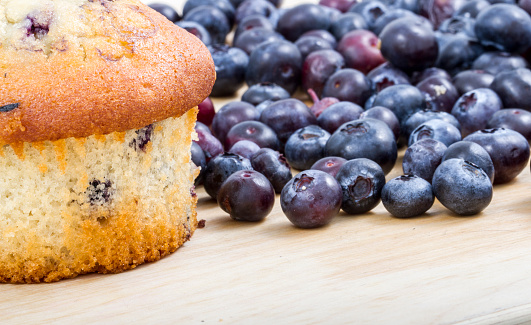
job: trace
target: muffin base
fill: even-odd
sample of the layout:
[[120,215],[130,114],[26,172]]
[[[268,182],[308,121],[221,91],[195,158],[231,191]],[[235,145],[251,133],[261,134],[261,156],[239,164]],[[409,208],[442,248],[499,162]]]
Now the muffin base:
[[156,261],[174,251],[190,238],[197,226],[195,207],[197,198],[193,190],[193,181],[198,172],[190,160],[190,148],[197,110],[193,109],[178,118],[169,118],[137,130],[61,140],[5,145],[0,152],[0,223],[0,281],[14,283],[50,282],[90,272],[107,273],[121,272],[146,262]]

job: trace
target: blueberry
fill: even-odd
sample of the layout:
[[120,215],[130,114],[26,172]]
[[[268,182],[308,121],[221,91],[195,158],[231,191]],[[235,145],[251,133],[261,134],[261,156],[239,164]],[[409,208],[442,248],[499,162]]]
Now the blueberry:
[[271,2],[264,0],[247,0],[238,5],[235,14],[235,21],[238,25],[245,17],[258,14],[268,18],[275,27],[280,16],[279,15],[277,9]]
[[359,13],[363,17],[367,24],[369,30],[372,30],[376,23],[377,19],[384,15],[388,10],[387,6],[382,2],[378,0],[373,0],[369,1],[365,1],[359,2],[355,4],[349,8],[349,12]]
[[419,89],[411,85],[404,84],[390,86],[382,90],[377,94],[372,106],[382,106],[391,109],[398,119],[402,123],[411,115],[417,111],[425,108],[426,106],[425,97]]
[[260,117],[260,121],[272,128],[276,133],[280,141],[284,144],[288,139],[292,133],[301,128],[310,125],[316,125],[317,121],[315,116],[303,102],[294,98],[290,98],[274,102],[262,111]]
[[471,68],[475,70],[480,70],[490,74],[494,76],[501,72],[504,72],[521,68],[527,68],[528,65],[526,60],[520,55],[506,52],[498,51],[489,51],[485,52],[475,59],[473,63]]
[[302,56],[303,60],[310,54],[313,52],[321,50],[333,50],[332,45],[327,41],[319,37],[309,35],[311,36],[302,36],[295,41],[294,43],[298,48]]
[[342,190],[342,202],[341,207],[347,214],[360,214],[368,212],[377,206],[381,199],[381,192],[385,182],[385,175],[381,167],[372,160],[363,158],[349,160],[342,165],[337,174],[336,178]]
[[467,16],[454,16],[446,19],[442,21],[441,25],[439,26],[438,31],[445,33],[454,34],[459,34],[467,36],[471,38],[475,38],[476,36],[474,31],[475,19],[471,18]]
[[241,98],[242,101],[250,103],[253,105],[257,105],[267,100],[279,101],[278,100],[290,98],[290,95],[285,89],[274,83],[268,82],[264,82],[253,85],[246,90],[243,94]]
[[198,6],[190,11],[184,16],[183,20],[188,21],[193,21],[202,25],[207,30],[211,37],[213,44],[224,43],[227,35],[230,30],[230,25],[229,21],[226,16],[222,11],[217,8],[213,6]]
[[386,88],[394,85],[405,84],[410,85],[410,80],[407,74],[397,68],[386,62],[375,68],[368,73],[367,76],[372,81],[374,85],[375,91],[379,93],[381,91]]
[[377,19],[372,27],[372,31],[378,36],[384,28],[390,23],[395,20],[402,18],[413,18],[417,16],[411,11],[404,9],[394,9],[388,11],[382,15]]
[[242,50],[249,55],[258,47],[262,44],[270,42],[280,41],[285,39],[281,35],[273,30],[266,28],[261,27],[257,27],[243,32],[236,38],[234,38],[234,46]]
[[465,35],[459,34],[447,36],[448,41],[439,46],[439,53],[435,65],[440,68],[447,70],[450,74],[454,75],[464,70],[470,69],[473,65],[474,60],[483,53],[484,49],[482,45],[475,39]]
[[186,16],[188,12],[189,12],[195,8],[201,6],[211,6],[215,7],[224,13],[228,20],[231,26],[233,24],[235,16],[235,9],[233,5],[227,0],[187,0],[184,4],[183,11],[183,15]]
[[216,80],[211,92],[210,96],[217,97],[234,95],[243,85],[245,81],[245,75],[249,61],[248,55],[241,49],[223,44],[216,44],[208,47],[215,65],[216,75]]
[[345,67],[345,61],[342,55],[336,51],[331,49],[325,49],[310,53],[305,59],[302,66],[301,78],[302,82],[302,86],[304,90],[313,89],[318,96],[321,96],[325,84],[329,77],[336,72]]
[[249,86],[262,82],[271,82],[276,83],[285,89],[291,94],[299,87],[302,62],[302,57],[300,51],[293,43],[286,41],[278,41],[274,42],[264,43],[258,46],[251,54],[249,60],[249,65],[246,74],[246,81]]
[[328,156],[320,159],[313,164],[310,169],[313,169],[320,170],[329,174],[334,177],[336,176],[338,172],[341,167],[347,160],[341,157],[332,156]]
[[408,11],[413,13],[418,14],[420,10],[418,1],[416,0],[386,0],[384,1],[383,1],[391,11],[395,11],[399,9]]
[[150,7],[164,16],[169,20],[175,23],[181,19],[180,15],[179,15],[173,7],[163,3],[150,3],[149,6]]
[[368,28],[367,23],[361,14],[353,12],[348,12],[341,15],[335,20],[331,24],[330,29],[331,33],[335,36],[336,39],[340,40],[344,35],[353,30],[367,30]]
[[266,177],[258,172],[251,170],[240,170],[230,175],[221,186],[217,195],[217,201],[222,210],[228,213],[232,219],[240,221],[249,221],[254,222],[263,220],[271,211],[274,205],[275,199],[275,193],[273,187]]
[[424,139],[419,141],[418,141],[406,149],[403,159],[402,166],[404,174],[417,176],[431,183],[434,172],[441,162],[447,146],[437,140],[429,139]]
[[359,119],[361,114],[364,112],[363,108],[358,105],[351,102],[346,101],[342,101],[331,105],[324,110],[317,118],[317,124],[325,130],[331,133],[335,132],[339,127],[345,123],[350,121]]
[[400,133],[400,124],[398,119],[391,109],[381,106],[373,106],[360,114],[359,119],[371,118],[375,119],[380,120],[386,123],[392,131],[394,136],[398,140]]
[[432,119],[423,123],[416,128],[411,134],[409,138],[408,144],[410,147],[414,143],[420,140],[428,138],[434,139],[439,141],[448,146],[453,143],[461,140],[461,134],[460,130],[453,125],[443,120],[437,119]]
[[452,78],[450,74],[445,70],[440,68],[434,67],[430,67],[423,70],[413,72],[411,78],[411,82],[418,87],[420,83],[424,82],[424,81],[433,77],[437,77],[439,79],[446,79],[450,81],[452,80]]
[[427,211],[432,207],[435,198],[433,192],[431,184],[424,179],[413,175],[403,175],[392,179],[384,185],[381,195],[381,198],[384,208],[394,216],[400,218],[407,218],[421,215]]
[[514,130],[520,133],[531,143],[531,112],[521,109],[504,109],[495,113],[487,123],[487,128],[505,128]]
[[493,192],[492,183],[484,171],[476,165],[461,159],[454,158],[442,162],[435,172],[432,184],[435,195],[440,202],[447,208],[453,212],[460,215],[472,215],[477,214],[486,208],[491,203]]
[[186,30],[200,39],[204,44],[208,46],[212,44],[212,39],[209,33],[204,26],[199,23],[194,21],[178,21],[180,22],[176,22],[176,25]]
[[493,46],[503,51],[512,52],[523,52],[531,46],[531,18],[526,12],[517,6],[513,5],[499,3],[487,7],[479,13],[476,19],[475,32],[480,41],[487,46]]
[[198,108],[197,121],[203,123],[207,126],[211,125],[216,112],[214,105],[210,97],[206,97],[198,106]]
[[463,137],[478,130],[485,129],[490,118],[498,111],[504,107],[501,100],[495,92],[487,88],[478,88],[462,95],[456,102],[452,110],[452,114],[459,122],[461,126],[461,132]]
[[466,70],[461,72],[460,72],[453,77],[453,83],[460,95],[479,88],[488,88],[494,79],[494,75],[488,73],[482,70]]
[[260,115],[258,111],[252,104],[241,101],[234,101],[226,104],[220,108],[214,117],[211,128],[212,128],[212,132],[224,145],[227,134],[232,127],[240,122],[259,119]]
[[280,144],[278,138],[274,130],[269,127],[265,124],[259,121],[244,121],[237,124],[232,127],[227,134],[225,145],[230,148],[239,141],[244,140],[248,140],[256,143],[261,148],[267,147],[275,150],[279,150]]
[[328,30],[331,24],[329,16],[323,14],[323,7],[315,4],[306,3],[298,5],[287,10],[280,18],[277,25],[277,31],[281,33],[287,40],[294,42],[303,34],[308,31],[316,29],[321,29]]
[[240,140],[232,145],[228,151],[228,152],[232,153],[237,154],[245,158],[250,159],[260,148],[256,143],[249,140]]
[[491,5],[490,4],[489,1],[485,0],[472,0],[464,3],[454,12],[454,16],[463,16],[472,18],[476,18],[480,11]]
[[129,146],[135,149],[136,151],[141,152],[146,152],[146,146],[151,142],[151,138],[153,135],[153,125],[151,124],[135,131],[136,137],[130,142]]
[[414,112],[402,125],[403,135],[407,142],[412,132],[419,126],[423,123],[433,119],[437,119],[445,121],[453,125],[459,130],[461,129],[460,123],[454,116],[450,114],[445,112],[433,111],[427,109]]
[[89,183],[89,185],[86,190],[85,193],[91,206],[98,205],[96,206],[101,206],[108,203],[112,200],[115,189],[113,188],[113,184],[111,180],[104,180],[102,181],[98,179],[92,179]]
[[497,184],[507,183],[516,177],[525,167],[529,161],[530,151],[529,145],[524,136],[513,130],[500,128],[498,129],[486,129],[477,131],[464,138],[465,141],[470,141],[475,142],[482,146],[489,154],[494,165],[495,172],[494,183]]
[[316,125],[309,125],[296,131],[291,135],[286,143],[284,151],[285,151],[285,155],[290,165],[294,168],[300,170],[310,169],[315,162],[325,156],[325,145],[330,137],[330,133],[322,129]]
[[318,37],[326,41],[331,45],[333,49],[335,49],[337,45],[337,41],[334,35],[331,34],[328,30],[318,29],[313,29],[308,31],[301,35],[301,37],[306,36],[313,36]]
[[373,94],[373,82],[361,72],[357,70],[349,68],[341,69],[332,74],[325,83],[322,94],[323,97],[333,97],[338,99],[341,101],[349,101],[360,105],[364,105],[365,101]]
[[478,144],[474,142],[468,141],[459,141],[449,146],[444,153],[442,160],[443,161],[454,158],[459,158],[472,163],[483,169],[483,170],[492,182],[494,181],[494,176],[495,172],[493,163],[488,152],[484,148]]
[[314,228],[321,227],[329,223],[333,217],[337,215],[341,206],[341,188],[336,180],[330,175],[324,172],[317,170],[308,170],[295,175],[286,185],[283,189],[280,196],[280,201],[282,210],[289,220],[296,226],[300,228]]
[[261,148],[250,159],[253,169],[261,173],[270,181],[274,188],[276,193],[280,193],[287,182],[288,182],[292,179],[291,167],[284,156],[277,151],[269,148]]
[[387,174],[391,171],[397,159],[397,147],[396,140],[391,130],[383,121],[367,118],[352,121],[345,123],[334,132],[329,139],[325,148],[325,152],[327,156],[335,156],[342,157],[348,160],[359,158],[368,158],[380,165],[382,170]]
[[204,153],[200,146],[195,142],[192,142],[191,149],[191,159],[195,166],[200,167],[200,172],[198,176],[196,178],[194,183],[197,186],[203,183],[204,175],[206,167],[206,158]]
[[459,97],[459,93],[451,81],[445,77],[433,76],[422,81],[415,86],[425,95],[427,108],[436,111],[450,112]]
[[411,71],[420,70],[434,65],[438,55],[438,44],[431,25],[423,18],[400,18],[390,23],[384,28],[380,34],[382,55],[395,66],[405,71]]
[[207,163],[213,158],[223,153],[223,146],[219,140],[213,135],[209,132],[203,131],[199,129],[195,129],[198,136],[198,140],[194,140],[202,149],[206,157]]
[[524,68],[517,69],[499,73],[495,77],[490,87],[493,90],[498,94],[502,101],[504,107],[511,108],[519,108],[531,111],[531,98],[529,94],[531,91],[531,70]]
[[336,9],[342,12],[347,12],[350,7],[357,1],[355,0],[319,0],[319,5],[328,7]]
[[342,37],[337,47],[337,51],[345,58],[346,66],[360,71],[366,74],[386,61],[380,51],[380,45],[378,37],[370,31],[364,30],[355,30],[350,32],[349,32]]
[[269,19],[261,15],[251,15],[243,18],[242,20],[236,27],[233,38],[235,40],[244,32],[256,28],[265,28],[263,29],[274,31],[275,28]]
[[223,154],[216,156],[207,163],[207,167],[205,172],[204,185],[205,190],[210,197],[216,199],[220,188],[225,180],[236,171],[243,170],[253,170],[253,169],[249,160],[238,155],[230,153],[223,153]]

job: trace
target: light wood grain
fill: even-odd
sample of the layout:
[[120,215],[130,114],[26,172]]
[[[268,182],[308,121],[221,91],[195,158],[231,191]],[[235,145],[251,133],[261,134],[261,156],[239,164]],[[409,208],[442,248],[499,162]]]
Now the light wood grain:
[[[531,177],[529,166],[510,184],[495,187],[494,200],[484,212],[474,217],[461,217],[451,214],[437,202],[426,216],[406,220],[390,217],[381,204],[369,214],[351,216],[341,213],[328,227],[312,230],[303,230],[293,227],[282,213],[278,200],[272,213],[262,223],[245,223],[232,221],[200,188],[199,217],[206,220],[206,228],[197,230],[193,238],[175,253],[159,261],[117,275],[88,275],[51,284],[27,285],[1,285],[0,306],[0,324],[71,324],[75,323],[122,324],[368,324],[519,324],[531,321]],[[401,173],[399,161],[388,179]],[[229,99],[216,100],[217,108]]]

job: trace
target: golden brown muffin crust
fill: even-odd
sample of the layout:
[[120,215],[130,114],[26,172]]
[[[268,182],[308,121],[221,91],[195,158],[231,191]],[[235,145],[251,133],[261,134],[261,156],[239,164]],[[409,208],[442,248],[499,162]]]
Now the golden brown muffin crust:
[[[38,0],[46,3],[17,22],[7,21],[8,30],[12,31],[8,38],[2,39],[0,56],[0,144],[61,139],[71,137],[82,137],[138,128],[169,117],[181,115],[192,107],[197,105],[210,94],[215,78],[214,64],[207,48],[193,35],[178,27],[150,8],[135,0],[69,1],[78,3],[74,16],[76,21],[61,24],[63,17],[54,13],[54,6],[59,6],[62,0]],[[6,12],[10,8],[0,8]]]

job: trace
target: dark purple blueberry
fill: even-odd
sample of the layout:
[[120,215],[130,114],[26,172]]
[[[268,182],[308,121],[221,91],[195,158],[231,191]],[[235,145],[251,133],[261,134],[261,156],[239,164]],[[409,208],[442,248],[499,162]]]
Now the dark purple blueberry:
[[439,46],[439,54],[435,63],[437,67],[447,70],[450,74],[454,75],[460,72],[471,68],[475,59],[483,53],[484,49],[482,45],[477,40],[465,35],[458,34],[456,35],[450,35],[447,42]]
[[270,1],[262,0],[247,0],[238,5],[235,14],[235,23],[239,24],[240,21],[247,16],[258,14],[268,18],[275,27],[280,16],[279,15],[277,9]]
[[336,9],[342,12],[347,12],[350,7],[357,2],[355,1],[357,0],[319,0],[319,5],[328,7]]
[[219,9],[213,6],[199,6],[189,11],[184,17],[183,20],[186,21],[192,21],[198,23],[203,26],[207,30],[210,35],[212,40],[212,44],[225,43],[226,36],[230,31],[231,26],[229,21],[224,13]]
[[403,175],[392,179],[384,185],[381,195],[382,204],[386,210],[394,216],[400,218],[404,218],[415,217],[423,214],[431,208],[435,199],[431,184],[424,179],[414,175]]
[[151,142],[151,138],[153,135],[153,126],[154,125],[150,124],[146,126],[135,131],[136,135],[136,137],[130,142],[129,146],[135,149],[136,151],[141,152],[146,152],[146,146]]
[[276,193],[280,193],[285,185],[292,178],[291,167],[284,156],[278,151],[268,148],[260,148],[251,158],[251,162],[253,169],[261,173],[270,181],[274,188]]
[[162,3],[151,3],[150,2],[149,7],[158,12],[168,19],[169,20],[175,23],[181,19],[180,15],[177,12],[172,6]]
[[488,0],[471,0],[466,2],[461,6],[454,12],[454,16],[463,16],[472,18],[476,18],[480,11],[491,5]]
[[481,11],[476,18],[475,32],[479,40],[486,46],[493,46],[503,51],[512,52],[523,52],[531,46],[531,18],[526,12],[517,6],[506,4],[494,4]]
[[331,32],[338,41],[346,34],[351,31],[356,30],[367,30],[368,28],[367,23],[361,14],[352,12],[348,12],[341,15],[335,20],[331,23],[330,30]]
[[336,176],[338,172],[341,167],[347,160],[341,157],[332,156],[328,156],[320,159],[313,164],[310,169],[320,170],[329,174],[334,177]]
[[379,47],[379,39],[375,34],[367,30],[355,30],[350,32],[349,32],[342,37],[337,47],[337,50],[345,59],[346,66],[360,71],[366,74],[386,61],[381,54]]
[[408,75],[402,71],[392,66],[390,63],[387,62],[375,68],[367,74],[367,77],[372,80],[376,92],[379,92],[388,87],[401,84],[410,84],[410,81]]
[[209,126],[211,125],[214,117],[216,113],[214,105],[210,97],[206,97],[198,106],[198,108],[197,121]]
[[232,145],[228,151],[228,152],[232,153],[237,154],[245,158],[250,159],[257,151],[261,149],[256,143],[249,140],[240,140]]
[[394,9],[388,11],[383,15],[378,18],[373,25],[372,30],[378,36],[381,32],[388,24],[397,19],[411,17],[409,18],[417,17],[414,13],[408,10],[404,9]]
[[434,76],[421,81],[416,87],[424,94],[426,100],[426,104],[429,109],[436,111],[451,112],[454,105],[460,95],[450,79]]
[[458,141],[448,147],[444,153],[442,160],[443,161],[454,158],[459,158],[472,163],[476,165],[482,169],[486,174],[489,178],[491,182],[493,182],[495,173],[494,166],[489,154],[483,147],[478,144],[474,142],[468,141]]
[[490,86],[490,88],[498,94],[502,101],[504,107],[511,108],[519,108],[531,111],[531,96],[528,95],[531,93],[531,69],[523,68],[513,70],[499,73],[495,77]]
[[243,94],[241,98],[242,101],[250,103],[253,105],[257,105],[267,100],[277,101],[282,99],[286,99],[290,98],[290,95],[285,89],[274,83],[268,82],[265,82],[251,85]]
[[456,34],[460,34],[465,35],[471,38],[475,38],[474,26],[475,24],[475,19],[465,16],[454,16],[446,19],[442,22],[438,29],[441,33]]
[[225,143],[227,134],[232,127],[240,122],[252,120],[259,120],[260,114],[253,105],[247,102],[239,101],[233,101],[226,104],[220,108],[214,117],[211,127],[212,129],[212,133],[223,143]]
[[401,10],[405,10],[413,13],[418,14],[420,9],[419,6],[418,0],[385,0],[383,1],[386,5],[391,10],[387,12],[391,12],[395,11],[399,9]]
[[514,130],[500,128],[496,129],[486,129],[477,131],[464,138],[465,141],[471,141],[479,144],[488,152],[494,165],[495,173],[494,184],[500,184],[509,182],[517,176],[525,167],[529,161],[530,153],[529,144],[524,136]]
[[487,128],[504,128],[511,129],[520,133],[531,143],[531,112],[521,109],[502,109],[494,114],[488,122],[487,124]]
[[302,57],[300,52],[296,46],[292,43],[287,41],[278,41],[274,42],[264,43],[260,45],[251,53],[248,68],[246,74],[246,81],[249,86],[263,82],[272,82],[277,84],[285,89],[292,95],[298,87],[300,82],[301,69],[302,65]]
[[235,15],[235,9],[233,5],[227,0],[188,0],[184,3],[183,12],[183,16],[186,16],[186,14],[195,8],[201,6],[211,6],[215,7],[224,13],[228,20],[231,25],[233,24]]
[[373,103],[373,106],[382,106],[391,109],[402,124],[410,115],[426,107],[425,97],[419,89],[414,86],[405,84],[401,84],[388,87],[380,91],[377,95]]
[[199,121],[196,121],[195,127],[194,127],[196,131],[201,132],[208,133],[212,134],[212,133],[209,127],[205,124]]
[[336,178],[342,190],[342,202],[341,207],[347,214],[360,214],[368,212],[377,206],[381,200],[381,193],[382,189],[385,184],[385,175],[380,166],[372,160],[363,158],[349,160],[342,165],[337,174]]
[[111,180],[104,180],[102,181],[98,179],[92,179],[89,183],[89,185],[86,190],[85,193],[91,206],[101,206],[108,203],[112,201],[113,196],[115,189]]
[[412,83],[417,86],[420,83],[427,79],[434,77],[446,79],[451,81],[452,79],[451,75],[445,70],[440,68],[435,67],[431,67],[420,71],[416,71],[412,74],[411,79]]
[[236,171],[243,170],[253,170],[249,159],[230,153],[223,153],[223,154],[216,156],[207,163],[207,167],[205,172],[204,185],[205,190],[211,198],[216,199],[220,188],[225,180]]
[[230,47],[225,44],[216,44],[208,47],[215,65],[216,76],[216,80],[211,93],[210,96],[214,97],[229,96],[233,95],[244,85],[245,79],[245,75],[249,61],[248,55],[241,49],[234,47]]
[[461,134],[460,130],[450,123],[440,119],[432,119],[423,123],[416,128],[411,134],[408,141],[408,146],[412,145],[416,142],[423,139],[433,139],[441,142],[447,146],[449,146],[453,143],[461,140]]
[[447,146],[437,140],[429,139],[424,139],[414,143],[405,151],[402,166],[404,174],[417,176],[431,183],[434,172],[441,162]]
[[397,145],[393,133],[386,123],[375,119],[366,118],[352,121],[345,123],[334,132],[327,142],[325,150],[326,156],[335,156],[342,157],[348,160],[358,158],[368,158],[380,165],[385,174],[389,173],[392,169],[397,159]]
[[186,30],[200,39],[204,44],[208,46],[212,44],[212,39],[209,32],[207,31],[205,27],[199,23],[194,21],[178,21],[180,22],[176,22],[176,25]]
[[274,130],[262,122],[252,120],[254,121],[246,121],[238,123],[231,128],[227,134],[225,143],[226,147],[230,147],[239,141],[244,140],[248,140],[254,142],[261,148],[267,147],[278,151],[280,145],[278,138]]
[[248,221],[253,222],[260,221],[269,215],[274,205],[275,199],[275,193],[273,187],[266,177],[257,171],[249,170],[241,170],[235,172],[227,178],[220,188],[217,197],[217,201],[221,209],[229,214],[232,219],[240,221]]
[[459,215],[473,215],[477,214],[486,208],[491,203],[493,192],[492,183],[484,171],[476,165],[461,159],[453,159],[442,162],[435,172],[432,184],[434,193],[437,198],[446,208]]
[[402,134],[407,143],[407,141],[412,132],[419,126],[425,122],[434,119],[438,119],[443,120],[455,126],[459,131],[461,128],[460,123],[454,116],[449,113],[429,110],[425,109],[416,112],[409,117],[402,125]]
[[234,38],[234,46],[241,49],[249,55],[258,47],[262,44],[272,42],[284,40],[283,36],[273,30],[261,27],[257,27],[243,32],[236,38]]
[[461,126],[461,132],[463,137],[478,130],[485,129],[490,118],[498,111],[504,107],[501,100],[495,92],[488,88],[478,88],[462,95],[455,104],[451,112],[459,122]]
[[213,158],[223,153],[223,146],[219,140],[215,136],[208,132],[203,131],[199,129],[195,129],[198,136],[198,140],[192,140],[200,146],[204,153],[207,161],[207,163]]
[[324,86],[322,94],[323,97],[333,97],[338,99],[341,101],[349,101],[360,105],[364,105],[365,101],[373,94],[373,86],[372,81],[361,72],[354,69],[346,68],[337,71],[329,77]]
[[373,0],[369,1],[362,1],[355,4],[349,8],[349,12],[359,13],[363,17],[367,24],[369,30],[372,30],[378,18],[382,16],[389,10],[385,4],[381,1],[377,0]]
[[308,31],[301,35],[301,37],[306,36],[313,36],[318,37],[326,41],[331,45],[333,49],[335,49],[337,45],[337,41],[334,35],[332,35],[329,31],[321,29],[314,29],[309,31]]
[[381,106],[373,106],[360,114],[359,119],[371,118],[375,119],[380,120],[386,123],[392,131],[397,142],[400,134],[400,123],[393,111],[385,107]]
[[302,86],[304,90],[313,89],[318,96],[321,96],[325,83],[332,74],[345,67],[345,61],[342,55],[334,50],[330,49],[321,50],[310,53],[305,59],[302,66],[301,81],[302,79]]
[[260,116],[260,121],[264,123],[273,129],[282,143],[286,142],[293,132],[305,126],[317,124],[317,119],[307,106],[300,100],[292,98],[276,101],[263,110]]
[[242,20],[236,27],[233,38],[235,40],[244,32],[256,28],[263,28],[269,30],[274,30],[275,28],[269,19],[261,15],[251,15],[243,18]]
[[339,127],[345,123],[350,121],[359,119],[361,114],[364,112],[362,107],[358,105],[351,102],[343,101],[334,104],[328,107],[317,117],[317,121],[318,125],[328,132],[332,133],[336,131]]
[[309,125],[294,132],[287,141],[284,149],[286,158],[291,167],[300,170],[310,169],[313,164],[318,160],[325,157],[325,146],[331,134],[316,125]]
[[205,155],[203,151],[199,145],[195,142],[192,142],[191,149],[191,159],[195,166],[200,167],[200,172],[198,176],[196,178],[194,183],[196,187],[197,186],[201,185],[203,183],[205,171],[206,169],[206,164],[207,164]]
[[452,16],[454,12],[466,2],[466,0],[419,0],[419,14],[429,19],[429,20],[433,25],[435,29],[438,29],[441,23],[446,19]]
[[482,54],[474,60],[472,65],[472,69],[476,70],[480,70],[495,76],[499,73],[520,68],[527,68],[528,64],[524,58],[518,54],[514,54],[506,52],[496,51],[490,51]]
[[321,29],[328,30],[330,26],[330,16],[323,14],[323,7],[315,4],[306,3],[298,5],[287,10],[280,18],[277,25],[277,31],[281,34],[288,40],[294,42],[303,34],[308,31],[316,29]]
[[421,70],[434,65],[438,55],[438,44],[431,25],[424,18],[400,18],[390,23],[384,28],[380,34],[382,55],[395,66],[405,71],[410,71]]
[[479,88],[488,88],[494,79],[493,75],[481,70],[466,70],[456,74],[453,78],[453,83],[460,95]]
[[324,172],[317,170],[306,170],[293,177],[286,185],[283,189],[280,196],[280,201],[282,210],[289,220],[296,226],[300,228],[314,228],[321,227],[329,223],[339,212],[341,205],[341,189],[337,181],[330,175]]
[[298,48],[302,56],[303,60],[310,54],[313,52],[323,50],[333,50],[332,45],[327,41],[319,37],[315,36],[302,36],[297,39],[294,43]]

